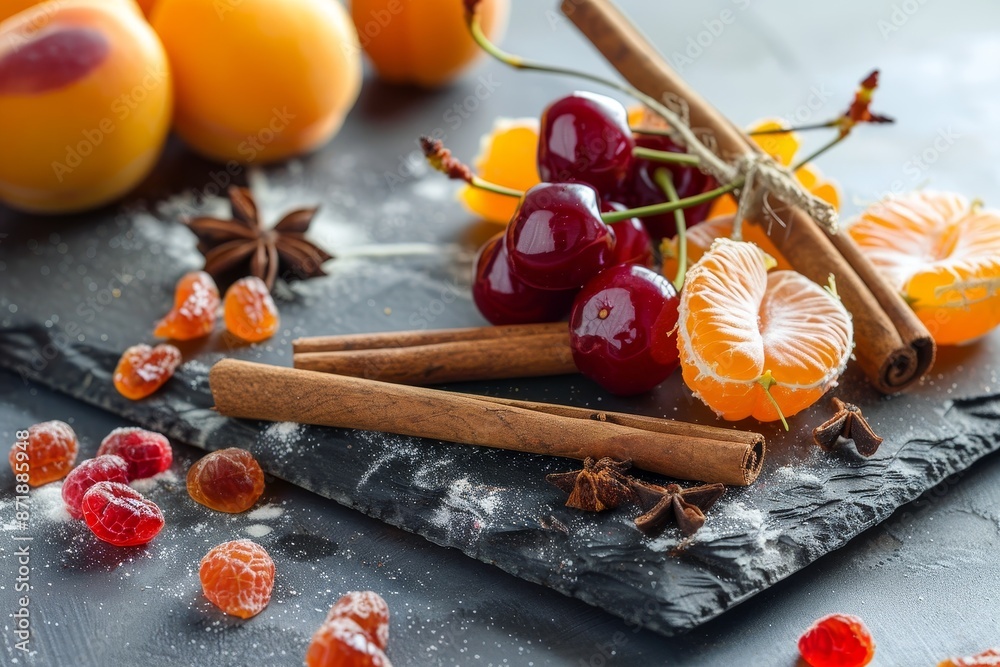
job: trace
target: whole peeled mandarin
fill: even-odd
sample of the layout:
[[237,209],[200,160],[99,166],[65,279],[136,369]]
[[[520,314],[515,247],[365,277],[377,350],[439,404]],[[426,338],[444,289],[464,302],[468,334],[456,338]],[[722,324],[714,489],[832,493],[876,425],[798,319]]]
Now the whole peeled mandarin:
[[[473,40],[466,25],[464,3],[459,0],[423,0],[419,2],[404,0],[352,0],[350,4],[352,16],[361,44],[381,78],[389,83],[410,84],[431,88],[447,84],[461,74],[481,53],[481,49]],[[476,7],[485,34],[493,40],[502,33],[509,13],[509,0],[482,0]]]
[[128,192],[151,171],[161,152],[169,129],[173,95],[167,56],[155,34],[132,3],[91,0],[62,0],[43,3],[28,9],[0,24],[0,167],[0,200],[16,208],[37,213],[64,213],[98,207]]
[[212,159],[245,163],[271,162],[308,152],[322,146],[336,133],[359,94],[362,75],[357,36],[343,5],[334,0],[242,0],[233,3],[214,0],[158,0],[151,21],[168,52],[176,83],[175,130],[196,151]]
[[[42,3],[48,3],[50,0],[0,0],[0,22],[29,8]],[[102,4],[119,5],[128,7],[137,13],[141,12],[139,5],[144,1],[148,3],[151,0],[91,0],[98,4]],[[47,5],[49,10],[55,9],[61,3],[56,2]]]

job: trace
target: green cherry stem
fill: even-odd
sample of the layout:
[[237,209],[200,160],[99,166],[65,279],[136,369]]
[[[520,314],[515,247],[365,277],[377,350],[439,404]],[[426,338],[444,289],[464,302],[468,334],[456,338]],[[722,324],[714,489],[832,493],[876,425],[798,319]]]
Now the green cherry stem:
[[602,214],[602,219],[607,223],[613,223],[633,217],[645,217],[667,213],[709,202],[717,197],[737,189],[743,185],[744,180],[742,177],[733,182],[701,194],[669,202]]
[[482,190],[500,195],[519,198],[525,195],[523,191],[496,184],[481,178],[478,176],[473,175],[471,181],[467,181],[468,185]]
[[695,155],[670,151],[664,151],[640,147],[635,147],[632,152],[634,157],[662,163],[677,164],[689,166],[696,166],[700,164],[701,160]]
[[831,129],[840,126],[840,118],[820,123],[797,126],[748,131],[749,136],[758,136],[780,134],[802,131],[806,131],[820,129]]
[[849,136],[849,132],[847,133],[838,135],[838,136],[809,155],[803,158],[790,168],[793,173],[808,163],[816,159],[837,145]]
[[[687,266],[686,221],[683,209],[675,209],[674,214],[677,231],[677,254],[678,268],[673,283],[675,290],[679,293],[683,286],[686,274]],[[657,184],[664,192],[670,202],[678,202],[680,199],[674,185],[671,173],[667,169],[661,168],[654,171],[654,179]]]

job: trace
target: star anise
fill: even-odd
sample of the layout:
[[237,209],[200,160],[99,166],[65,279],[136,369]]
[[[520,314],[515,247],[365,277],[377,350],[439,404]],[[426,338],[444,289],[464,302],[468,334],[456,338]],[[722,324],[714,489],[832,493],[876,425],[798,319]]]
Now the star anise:
[[703,526],[706,520],[704,512],[710,508],[725,492],[725,486],[718,483],[683,488],[676,484],[669,484],[663,487],[631,479],[633,491],[639,499],[640,506],[647,511],[635,519],[636,526],[641,530],[648,533],[660,531],[671,519],[675,521],[684,535],[690,536]]
[[233,217],[228,220],[205,216],[192,219],[187,224],[199,239],[198,249],[205,257],[205,271],[221,281],[227,278],[237,279],[250,274],[261,278],[270,290],[279,276],[287,280],[304,279],[326,275],[321,265],[334,257],[304,237],[319,207],[297,209],[290,212],[271,228],[264,228],[251,192],[245,188],[232,186],[228,191]]
[[874,432],[858,407],[834,397],[833,402],[836,414],[830,419],[814,429],[813,433],[814,441],[822,448],[826,450],[832,449],[839,437],[853,440],[857,450],[862,456],[869,457],[876,453],[883,439]]
[[628,477],[623,474],[631,465],[631,461],[617,461],[606,456],[597,461],[587,456],[582,470],[547,475],[546,480],[558,488],[570,494],[565,506],[588,511],[600,511],[617,507],[625,500],[634,500]]

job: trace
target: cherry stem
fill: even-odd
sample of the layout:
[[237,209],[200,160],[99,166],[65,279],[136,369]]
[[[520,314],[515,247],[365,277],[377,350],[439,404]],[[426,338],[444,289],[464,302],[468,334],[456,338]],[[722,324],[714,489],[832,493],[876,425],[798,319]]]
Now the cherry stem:
[[[682,209],[676,209],[674,214],[677,231],[676,237],[677,241],[677,255],[678,267],[673,283],[675,290],[679,293],[683,286],[686,274],[687,266],[686,219]],[[679,196],[674,185],[671,173],[667,169],[661,168],[654,171],[654,180],[667,197],[669,202],[676,202],[680,200]]]
[[695,155],[673,151],[664,151],[640,147],[635,147],[632,152],[633,156],[637,158],[663,163],[677,164],[691,166],[696,166],[700,164],[701,160]]
[[769,369],[758,379],[758,383],[763,387],[765,394],[777,413],[786,432],[790,430],[786,419],[779,405],[770,392],[771,387],[777,383]]
[[523,197],[524,192],[519,190],[496,184],[481,178],[481,177],[473,175],[471,181],[465,181],[472,187],[496,194],[504,196],[514,197],[518,198]]
[[750,131],[747,133],[751,136],[782,134],[801,131],[806,131],[818,129],[830,129],[839,127],[841,120],[838,118],[826,122],[813,124],[780,128],[775,128]]
[[735,181],[704,193],[674,201],[601,214],[602,220],[607,223],[612,223],[634,217],[644,217],[662,214],[671,212],[705,203],[741,187],[745,178],[741,177]]
[[849,131],[839,135],[829,142],[799,161],[790,168],[793,173],[805,165],[819,157],[834,147],[845,139],[850,135]]

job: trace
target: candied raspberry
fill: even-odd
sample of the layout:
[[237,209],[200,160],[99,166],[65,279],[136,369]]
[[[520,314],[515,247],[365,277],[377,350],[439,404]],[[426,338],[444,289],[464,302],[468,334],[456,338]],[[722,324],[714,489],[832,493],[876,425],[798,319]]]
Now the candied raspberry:
[[9,455],[9,460],[11,467],[20,482],[25,481],[23,475],[27,475],[27,482],[32,486],[38,486],[64,477],[72,467],[77,455],[78,444],[76,434],[69,425],[61,421],[55,420],[36,424],[28,428],[28,437],[24,439],[18,437],[18,442],[13,445]]
[[135,427],[123,427],[114,430],[104,438],[97,452],[98,456],[112,454],[120,456],[129,464],[129,481],[153,476],[170,468],[173,459],[171,447],[166,437],[158,433]]
[[162,319],[157,324],[154,331],[155,336],[179,340],[188,340],[202,337],[211,333],[214,327],[220,302],[219,290],[211,276],[203,271],[194,271],[183,276],[177,284],[173,309]]
[[266,285],[260,278],[250,276],[238,280],[227,290],[224,301],[224,317],[226,328],[230,333],[247,342],[259,342],[271,337],[278,329],[280,322],[278,311]]
[[271,597],[275,574],[274,563],[265,549],[251,540],[242,539],[223,543],[211,549],[201,561],[199,575],[204,594],[211,602],[225,613],[245,619],[253,617],[266,607]]
[[128,484],[128,463],[118,455],[102,455],[84,461],[69,473],[62,486],[61,494],[70,515],[77,519],[82,518],[83,514],[81,506],[84,494],[97,482],[107,481]]
[[187,489],[192,499],[214,510],[233,513],[243,512],[253,506],[263,493],[264,487],[263,471],[251,452],[238,448],[228,448],[210,453],[192,465],[187,474]]
[[115,369],[113,379],[114,385],[121,395],[132,400],[138,400],[149,396],[162,386],[174,373],[181,360],[181,352],[175,347],[168,344],[158,345],[154,348],[144,344],[131,346],[124,352]]
[[874,641],[861,619],[855,616],[843,614],[832,614],[819,619],[803,633],[798,642],[798,648],[804,660],[812,667],[862,667],[870,662],[874,656],[875,648]]
[[954,657],[946,660],[939,663],[938,667],[1000,667],[1000,649],[994,648],[972,656],[964,657]]
[[391,664],[381,648],[371,641],[364,629],[351,618],[340,616],[324,622],[314,634],[305,657],[306,667],[391,667]]
[[158,506],[127,485],[116,482],[101,481],[94,484],[83,496],[81,506],[84,520],[96,537],[116,546],[133,546],[147,543],[161,531],[164,525],[164,518]]
[[326,620],[328,622],[340,617],[349,618],[357,623],[375,645],[384,651],[388,646],[389,624],[389,610],[384,598],[372,591],[359,592],[355,591],[347,593],[331,607]]

